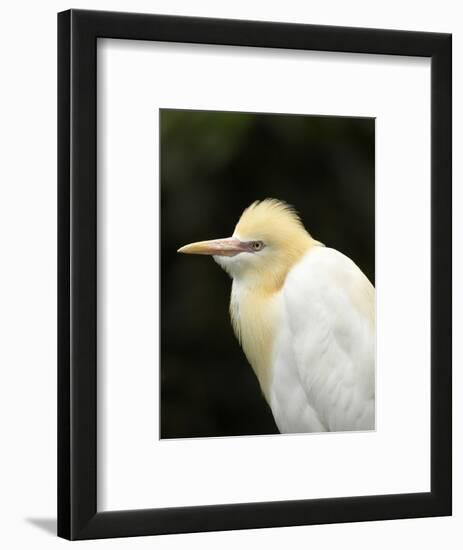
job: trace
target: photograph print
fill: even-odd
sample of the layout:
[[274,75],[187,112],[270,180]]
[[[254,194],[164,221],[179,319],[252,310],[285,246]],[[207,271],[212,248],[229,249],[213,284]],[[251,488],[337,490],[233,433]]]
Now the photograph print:
[[371,118],[293,114],[160,109],[160,439],[248,436],[276,434],[375,431],[375,340],[375,120]]

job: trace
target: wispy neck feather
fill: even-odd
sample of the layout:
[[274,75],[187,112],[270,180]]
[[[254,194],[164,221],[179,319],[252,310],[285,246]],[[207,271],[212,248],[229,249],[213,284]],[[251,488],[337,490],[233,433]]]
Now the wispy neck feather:
[[279,317],[281,290],[290,271],[313,247],[321,244],[313,239],[306,230],[294,209],[285,203],[271,198],[263,201],[254,203],[244,211],[235,229],[234,236],[242,240],[261,240],[265,246],[262,251],[252,255],[239,255],[232,259],[222,258],[215,259],[233,276],[233,283],[230,310],[233,327],[249,362],[255,371],[263,392],[267,399],[271,379],[274,344],[278,336],[277,329],[281,324]]
[[239,282],[235,281],[233,283],[230,305],[230,312],[232,324],[235,334],[242,347],[248,361],[254,370],[265,398],[269,401],[269,390],[271,379],[273,350],[277,332],[278,320],[278,313],[277,302],[275,298],[260,292],[254,292],[242,287]]
[[289,270],[315,245],[316,241],[303,241],[299,248],[294,247],[286,257],[274,261],[271,267],[261,271],[254,271],[241,278],[236,276],[233,281],[230,305],[230,314],[233,328],[236,336],[241,345],[246,356],[256,375],[265,398],[269,403],[269,390],[271,382],[274,346],[278,336],[278,327],[282,325],[279,315],[281,311],[281,290]]

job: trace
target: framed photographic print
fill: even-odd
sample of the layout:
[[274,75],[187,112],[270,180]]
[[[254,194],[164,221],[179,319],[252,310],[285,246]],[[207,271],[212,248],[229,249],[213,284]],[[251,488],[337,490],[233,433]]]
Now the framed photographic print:
[[72,10],[58,14],[58,266],[58,534],[68,540],[451,515],[451,36],[447,34]]

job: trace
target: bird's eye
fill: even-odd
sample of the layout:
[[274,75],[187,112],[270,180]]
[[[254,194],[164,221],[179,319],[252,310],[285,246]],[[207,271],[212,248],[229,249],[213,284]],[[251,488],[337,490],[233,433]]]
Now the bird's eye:
[[260,251],[264,247],[264,243],[261,241],[253,241],[252,246],[253,250],[256,251]]

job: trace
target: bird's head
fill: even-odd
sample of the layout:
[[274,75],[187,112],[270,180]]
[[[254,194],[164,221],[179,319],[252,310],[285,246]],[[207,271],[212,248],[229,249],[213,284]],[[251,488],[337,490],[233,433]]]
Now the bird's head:
[[212,255],[215,261],[235,279],[250,287],[257,287],[271,291],[280,288],[288,272],[295,263],[300,260],[310,247],[317,244],[305,229],[295,210],[287,203],[274,199],[266,199],[251,204],[242,214],[231,237],[198,242],[181,247],[178,253]]

